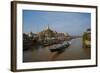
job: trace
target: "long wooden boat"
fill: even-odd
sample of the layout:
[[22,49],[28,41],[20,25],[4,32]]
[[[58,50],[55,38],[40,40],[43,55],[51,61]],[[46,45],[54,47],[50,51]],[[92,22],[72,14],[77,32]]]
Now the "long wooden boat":
[[50,48],[50,51],[53,52],[57,52],[65,50],[65,48],[68,48],[70,46],[71,42],[66,41],[61,44],[59,44],[55,46]]

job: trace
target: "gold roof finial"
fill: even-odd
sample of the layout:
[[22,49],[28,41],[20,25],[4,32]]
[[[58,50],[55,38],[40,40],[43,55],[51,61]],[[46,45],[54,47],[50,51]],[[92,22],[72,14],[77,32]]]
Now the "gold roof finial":
[[49,23],[47,29],[51,29],[49,27]]

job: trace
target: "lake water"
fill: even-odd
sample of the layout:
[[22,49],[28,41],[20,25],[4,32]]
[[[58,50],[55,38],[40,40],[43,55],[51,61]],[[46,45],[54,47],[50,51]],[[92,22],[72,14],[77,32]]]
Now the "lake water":
[[34,62],[45,61],[49,61],[64,60],[75,60],[86,59],[90,59],[91,57],[91,49],[89,48],[82,48],[82,39],[80,38],[75,38],[77,39],[73,39],[71,40],[71,44],[68,48],[64,48],[66,49],[62,52],[52,52],[48,49],[51,47],[47,46],[49,47],[36,46],[32,48],[31,48],[28,50],[23,51],[23,62]]

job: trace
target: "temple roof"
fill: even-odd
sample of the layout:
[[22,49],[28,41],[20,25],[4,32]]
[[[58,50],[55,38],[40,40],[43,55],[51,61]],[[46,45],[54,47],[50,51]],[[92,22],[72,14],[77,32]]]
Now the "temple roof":
[[43,35],[47,34],[50,35],[54,35],[56,33],[48,26],[47,28],[40,32],[39,31],[39,35]]

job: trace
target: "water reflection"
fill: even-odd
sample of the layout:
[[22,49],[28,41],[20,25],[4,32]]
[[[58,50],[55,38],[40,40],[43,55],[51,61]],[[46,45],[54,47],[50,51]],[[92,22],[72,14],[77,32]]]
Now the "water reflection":
[[60,56],[64,51],[65,50],[60,50],[62,51],[58,51],[53,53],[51,51],[50,59],[48,60],[52,61],[57,59],[56,58]]
[[89,48],[83,48],[84,53],[85,53],[90,60],[91,57],[91,49]]

